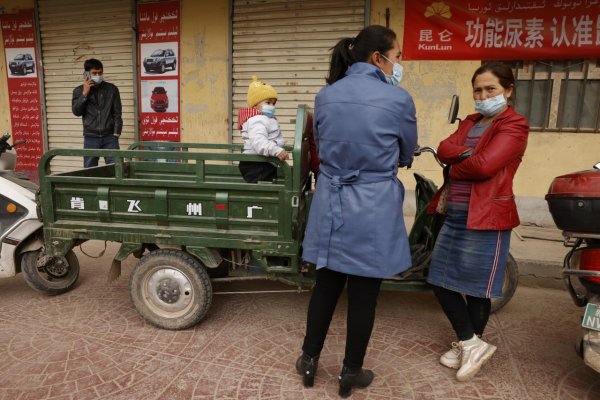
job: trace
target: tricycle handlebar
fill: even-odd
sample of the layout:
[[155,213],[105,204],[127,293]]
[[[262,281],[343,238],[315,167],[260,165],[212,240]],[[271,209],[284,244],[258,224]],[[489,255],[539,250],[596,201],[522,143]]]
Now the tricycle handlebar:
[[7,132],[0,137],[0,154],[12,149],[21,144],[26,143],[25,139],[16,140],[12,145],[8,143],[8,139],[12,136]]

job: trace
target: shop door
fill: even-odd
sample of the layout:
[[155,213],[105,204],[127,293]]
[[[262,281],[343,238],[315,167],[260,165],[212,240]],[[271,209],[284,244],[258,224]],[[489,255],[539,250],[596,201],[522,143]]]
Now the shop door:
[[[73,115],[71,109],[72,90],[82,83],[83,64],[86,59],[93,58],[99,59],[103,63],[105,80],[118,86],[122,102],[123,130],[120,142],[121,148],[125,148],[134,140],[135,128],[133,47],[135,38],[132,26],[132,5],[130,1],[110,0],[94,3],[77,0],[39,0],[37,4],[41,41],[47,128],[49,149],[60,148],[83,148],[82,122],[80,118]],[[52,165],[52,172],[60,172],[84,167],[82,158],[57,158]]]
[[276,0],[266,2],[262,0],[233,0],[233,24],[232,57],[233,71],[232,94],[232,143],[242,143],[240,132],[237,128],[237,114],[240,107],[246,107],[247,90],[254,74],[260,80],[273,86],[279,94],[276,113],[287,144],[292,144],[297,104],[307,104],[313,107],[315,94],[325,85],[325,78],[328,74],[331,48],[343,37],[354,37],[365,25],[365,0],[308,0],[298,1]]

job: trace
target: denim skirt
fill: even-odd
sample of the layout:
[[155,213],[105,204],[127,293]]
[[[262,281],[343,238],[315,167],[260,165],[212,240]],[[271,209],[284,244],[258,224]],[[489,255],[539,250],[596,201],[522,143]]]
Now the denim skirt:
[[467,218],[467,211],[449,210],[438,236],[433,252],[428,275],[428,283],[471,296],[483,298],[501,297],[505,267],[509,251],[511,230],[474,230],[466,228]]

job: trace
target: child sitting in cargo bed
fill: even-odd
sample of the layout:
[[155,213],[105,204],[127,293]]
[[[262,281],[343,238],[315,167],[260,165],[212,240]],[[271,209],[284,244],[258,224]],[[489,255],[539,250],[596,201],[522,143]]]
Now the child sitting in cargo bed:
[[[238,126],[244,139],[243,154],[255,154],[276,157],[283,161],[289,158],[288,153],[283,149],[284,139],[277,120],[274,116],[275,112],[275,104],[277,100],[277,93],[272,86],[258,81],[255,75],[248,89],[247,102],[249,108],[241,108],[238,113]],[[260,181],[272,181],[276,178],[277,170],[276,166],[269,162],[258,162],[240,161],[239,169],[246,182],[253,183]]]

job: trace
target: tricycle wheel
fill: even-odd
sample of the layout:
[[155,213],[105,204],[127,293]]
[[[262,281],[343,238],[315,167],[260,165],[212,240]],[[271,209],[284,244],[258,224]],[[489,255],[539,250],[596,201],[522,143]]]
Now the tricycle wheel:
[[502,297],[494,299],[492,299],[491,312],[493,313],[499,310],[503,307],[510,301],[514,294],[517,288],[518,284],[519,275],[517,263],[511,254],[509,252],[506,264],[503,284],[502,289]]
[[80,266],[77,258],[73,251],[70,249],[64,257],[53,257],[44,255],[42,250],[38,250],[24,253],[21,262],[21,267],[25,281],[33,289],[47,295],[57,295],[69,291],[75,284],[78,278]]
[[161,328],[175,330],[188,328],[196,324],[204,318],[210,307],[212,300],[212,287],[208,274],[199,261],[183,251],[171,249],[160,249],[151,252],[142,257],[132,272],[129,283],[130,295],[133,303],[138,312],[149,322]]

